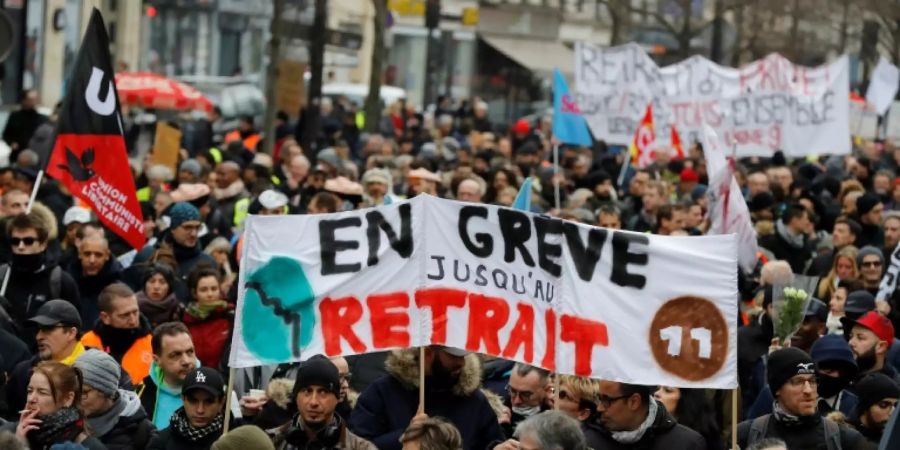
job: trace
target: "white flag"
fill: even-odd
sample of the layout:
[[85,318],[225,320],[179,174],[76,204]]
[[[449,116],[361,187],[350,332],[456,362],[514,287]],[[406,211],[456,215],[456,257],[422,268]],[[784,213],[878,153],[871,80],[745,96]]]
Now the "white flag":
[[897,93],[900,82],[900,69],[881,56],[877,65],[873,73],[867,90],[866,97],[867,102],[873,106],[879,115],[883,115],[887,112]]
[[710,227],[707,234],[736,234],[738,243],[738,262],[746,273],[751,273],[755,267],[757,260],[757,236],[751,220],[748,208],[738,184],[733,175],[734,171],[732,166],[726,160],[724,146],[712,128],[704,123],[704,154],[710,176],[708,191]]

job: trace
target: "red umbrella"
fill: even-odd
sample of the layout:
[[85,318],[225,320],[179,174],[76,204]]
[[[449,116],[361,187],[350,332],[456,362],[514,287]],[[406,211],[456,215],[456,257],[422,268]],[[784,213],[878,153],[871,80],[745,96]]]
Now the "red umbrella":
[[198,90],[186,84],[153,73],[143,72],[124,72],[116,74],[115,81],[120,101],[123,105],[133,105],[145,108],[179,110],[200,110],[211,111],[213,106],[211,102]]

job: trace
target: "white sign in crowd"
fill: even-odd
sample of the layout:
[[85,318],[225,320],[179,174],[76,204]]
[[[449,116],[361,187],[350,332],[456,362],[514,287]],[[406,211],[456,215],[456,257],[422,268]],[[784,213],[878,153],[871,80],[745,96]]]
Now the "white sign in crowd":
[[605,229],[498,206],[464,203],[423,195],[387,206],[325,215],[256,216],[247,218],[235,331],[230,362],[231,368],[301,360],[314,354],[347,355],[432,344],[449,346],[528,363],[564,373],[639,384],[730,389],[736,387],[737,250],[734,236],[668,237]]
[[700,140],[704,123],[713,127],[728,148],[736,148],[738,156],[771,156],[775,150],[783,150],[788,157],[801,157],[811,154],[848,154],[851,149],[849,117],[849,70],[847,57],[843,56],[828,64],[813,68],[795,65],[780,55],[773,54],[738,69],[722,66],[698,55],[670,66],[659,67],[637,43],[613,47],[601,47],[584,44],[576,45],[575,77],[577,101],[593,133],[612,144],[629,145],[648,103],[652,102],[657,137],[669,137],[668,127],[674,124],[685,141]]

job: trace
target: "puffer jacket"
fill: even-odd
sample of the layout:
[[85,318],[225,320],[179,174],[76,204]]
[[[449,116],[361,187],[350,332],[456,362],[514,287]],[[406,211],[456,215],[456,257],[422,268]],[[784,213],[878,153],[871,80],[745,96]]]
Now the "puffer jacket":
[[[359,436],[372,442],[381,450],[401,450],[399,438],[417,412],[419,401],[418,389],[419,377],[418,349],[405,349],[392,351],[386,361],[387,375],[377,380],[359,395],[356,406],[351,415],[350,429]],[[429,388],[427,381],[425,392],[425,413],[431,417],[443,417],[455,425],[461,433],[464,450],[483,450],[493,442],[504,441],[504,436],[499,425],[497,415],[481,390],[481,368],[477,355],[469,354],[466,358],[458,383],[450,390],[439,391]]]

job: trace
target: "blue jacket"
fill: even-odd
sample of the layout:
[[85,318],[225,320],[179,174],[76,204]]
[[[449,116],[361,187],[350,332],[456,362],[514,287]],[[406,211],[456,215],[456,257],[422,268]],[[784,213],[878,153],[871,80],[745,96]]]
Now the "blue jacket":
[[[350,428],[354,434],[373,443],[381,450],[401,450],[399,438],[417,412],[419,402],[417,349],[408,349],[391,353],[386,362],[386,368],[389,374],[372,383],[359,397],[350,419]],[[440,392],[429,390],[426,382],[425,413],[431,417],[441,416],[453,423],[459,430],[463,439],[463,450],[484,450],[494,443],[502,442],[504,437],[498,422],[498,417],[485,396],[479,389],[481,382],[481,371],[477,355],[469,354],[458,382],[452,390]]]

